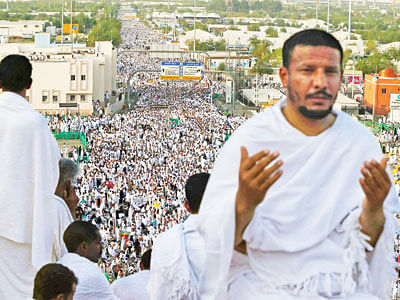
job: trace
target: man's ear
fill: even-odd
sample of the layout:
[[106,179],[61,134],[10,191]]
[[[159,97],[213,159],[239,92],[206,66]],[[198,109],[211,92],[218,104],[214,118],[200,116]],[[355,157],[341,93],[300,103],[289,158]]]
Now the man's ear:
[[64,299],[64,294],[60,294],[58,295],[53,299],[58,300],[64,300],[65,298]]
[[184,204],[185,209],[190,213],[192,213],[192,212],[187,201],[185,201]]
[[86,251],[88,247],[88,244],[85,242],[81,242],[83,243],[79,244],[76,250],[76,253],[81,255],[82,256],[81,254],[85,254]]
[[289,72],[287,68],[283,66],[281,68],[280,66],[279,74],[282,84],[283,88],[287,88],[287,84],[289,75]]
[[31,77],[28,82],[28,86],[27,84],[26,89],[30,89],[31,86],[33,81]]

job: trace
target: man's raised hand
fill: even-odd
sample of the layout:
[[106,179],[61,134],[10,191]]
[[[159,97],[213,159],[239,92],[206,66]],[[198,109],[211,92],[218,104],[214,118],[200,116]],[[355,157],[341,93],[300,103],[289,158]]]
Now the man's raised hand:
[[268,189],[281,177],[283,171],[279,168],[284,164],[280,159],[271,165],[272,162],[278,158],[279,154],[278,152],[271,153],[269,150],[259,152],[253,156],[249,157],[248,151],[245,147],[241,147],[241,159],[239,173],[239,187],[237,193],[237,201],[242,205],[250,209],[254,208],[261,202],[262,202]]
[[271,153],[269,150],[260,152],[250,157],[246,148],[241,146],[241,159],[239,171],[239,184],[236,196],[236,213],[235,242],[234,247],[238,252],[246,253],[246,245],[242,237],[244,231],[247,226],[253,217],[256,206],[262,202],[269,188],[281,177],[282,173],[281,167],[283,162],[280,160],[272,162],[278,158],[279,154],[278,152]]

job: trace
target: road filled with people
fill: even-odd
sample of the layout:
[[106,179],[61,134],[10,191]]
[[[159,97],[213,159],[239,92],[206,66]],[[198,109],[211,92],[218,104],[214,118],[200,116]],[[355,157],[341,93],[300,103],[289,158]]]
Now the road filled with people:
[[[117,80],[124,85],[127,91],[135,93],[135,106],[113,115],[102,115],[94,117],[68,116],[48,118],[48,125],[52,131],[82,131],[86,133],[88,149],[74,147],[68,151],[62,150],[63,155],[69,153],[76,161],[80,157],[90,156],[88,161],[80,160],[81,173],[76,182],[77,193],[80,199],[79,212],[80,219],[91,222],[98,226],[102,237],[103,251],[100,266],[111,282],[139,271],[139,263],[141,255],[152,246],[154,239],[161,233],[184,221],[188,214],[183,205],[185,200],[184,187],[186,180],[195,173],[207,172],[211,169],[221,147],[234,130],[244,122],[245,117],[228,115],[223,114],[213,103],[213,94],[222,90],[222,83],[206,74],[202,81],[183,81],[161,80],[159,72],[162,59],[152,57],[144,51],[149,42],[162,42],[162,37],[146,27],[138,20],[122,22],[121,36],[123,41],[119,50],[139,50],[135,52],[120,52],[117,64]],[[397,158],[400,154],[398,130],[394,128],[385,128],[375,134],[381,145],[383,152],[390,157],[397,191],[399,194],[400,170],[397,175]],[[163,60],[190,61],[190,57],[185,57]]]
[[[82,147],[67,150],[75,158],[89,154],[90,160],[80,162],[81,173],[77,180],[76,186],[80,201],[79,209],[82,220],[90,221],[98,225],[102,236],[104,249],[100,266],[104,272],[108,274],[110,281],[139,271],[138,259],[145,250],[151,247],[153,239],[160,233],[183,221],[188,215],[183,206],[184,198],[184,184],[188,177],[196,173],[205,172],[211,169],[220,148],[228,137],[246,118],[226,115],[219,111],[212,101],[212,94],[221,88],[220,81],[212,81],[209,75],[199,82],[187,81],[177,82],[159,80],[159,73],[138,72],[132,79],[133,88],[137,96],[135,109],[118,113],[112,116],[91,117],[69,116],[47,118],[51,131],[85,131],[88,144],[87,154]],[[161,38],[137,21],[123,22],[121,33],[123,42],[119,48],[140,50],[148,40],[161,42]],[[123,83],[136,69],[154,69],[160,66],[160,59],[153,59],[143,53],[120,53],[118,60],[118,79]],[[167,108],[154,108],[159,104],[163,104]]]

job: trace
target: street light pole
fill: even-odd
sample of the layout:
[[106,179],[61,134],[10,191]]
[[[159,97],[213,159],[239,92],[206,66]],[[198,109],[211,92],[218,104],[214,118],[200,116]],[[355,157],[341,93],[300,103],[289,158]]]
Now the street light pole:
[[194,46],[193,50],[196,51],[196,4],[197,6],[196,0],[193,2],[195,3],[194,12]]
[[61,33],[61,44],[63,44],[64,36],[63,32],[64,18],[64,8],[65,4],[64,0],[62,0],[62,12],[61,17],[62,21],[61,19],[62,24]]
[[328,7],[327,22],[327,32],[329,32],[329,28],[330,16],[330,1],[328,0]]
[[352,4],[352,0],[350,0],[349,3],[348,21],[348,39],[350,42],[351,38],[351,16]]

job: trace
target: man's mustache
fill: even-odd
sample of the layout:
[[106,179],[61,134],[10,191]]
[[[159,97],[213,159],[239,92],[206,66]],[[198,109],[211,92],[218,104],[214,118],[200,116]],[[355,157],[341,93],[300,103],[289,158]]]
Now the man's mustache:
[[324,96],[324,98],[331,99],[332,99],[332,95],[328,93],[324,90],[320,90],[320,91],[315,92],[311,94],[307,94],[306,97],[306,99],[315,98],[313,97],[320,96]]

